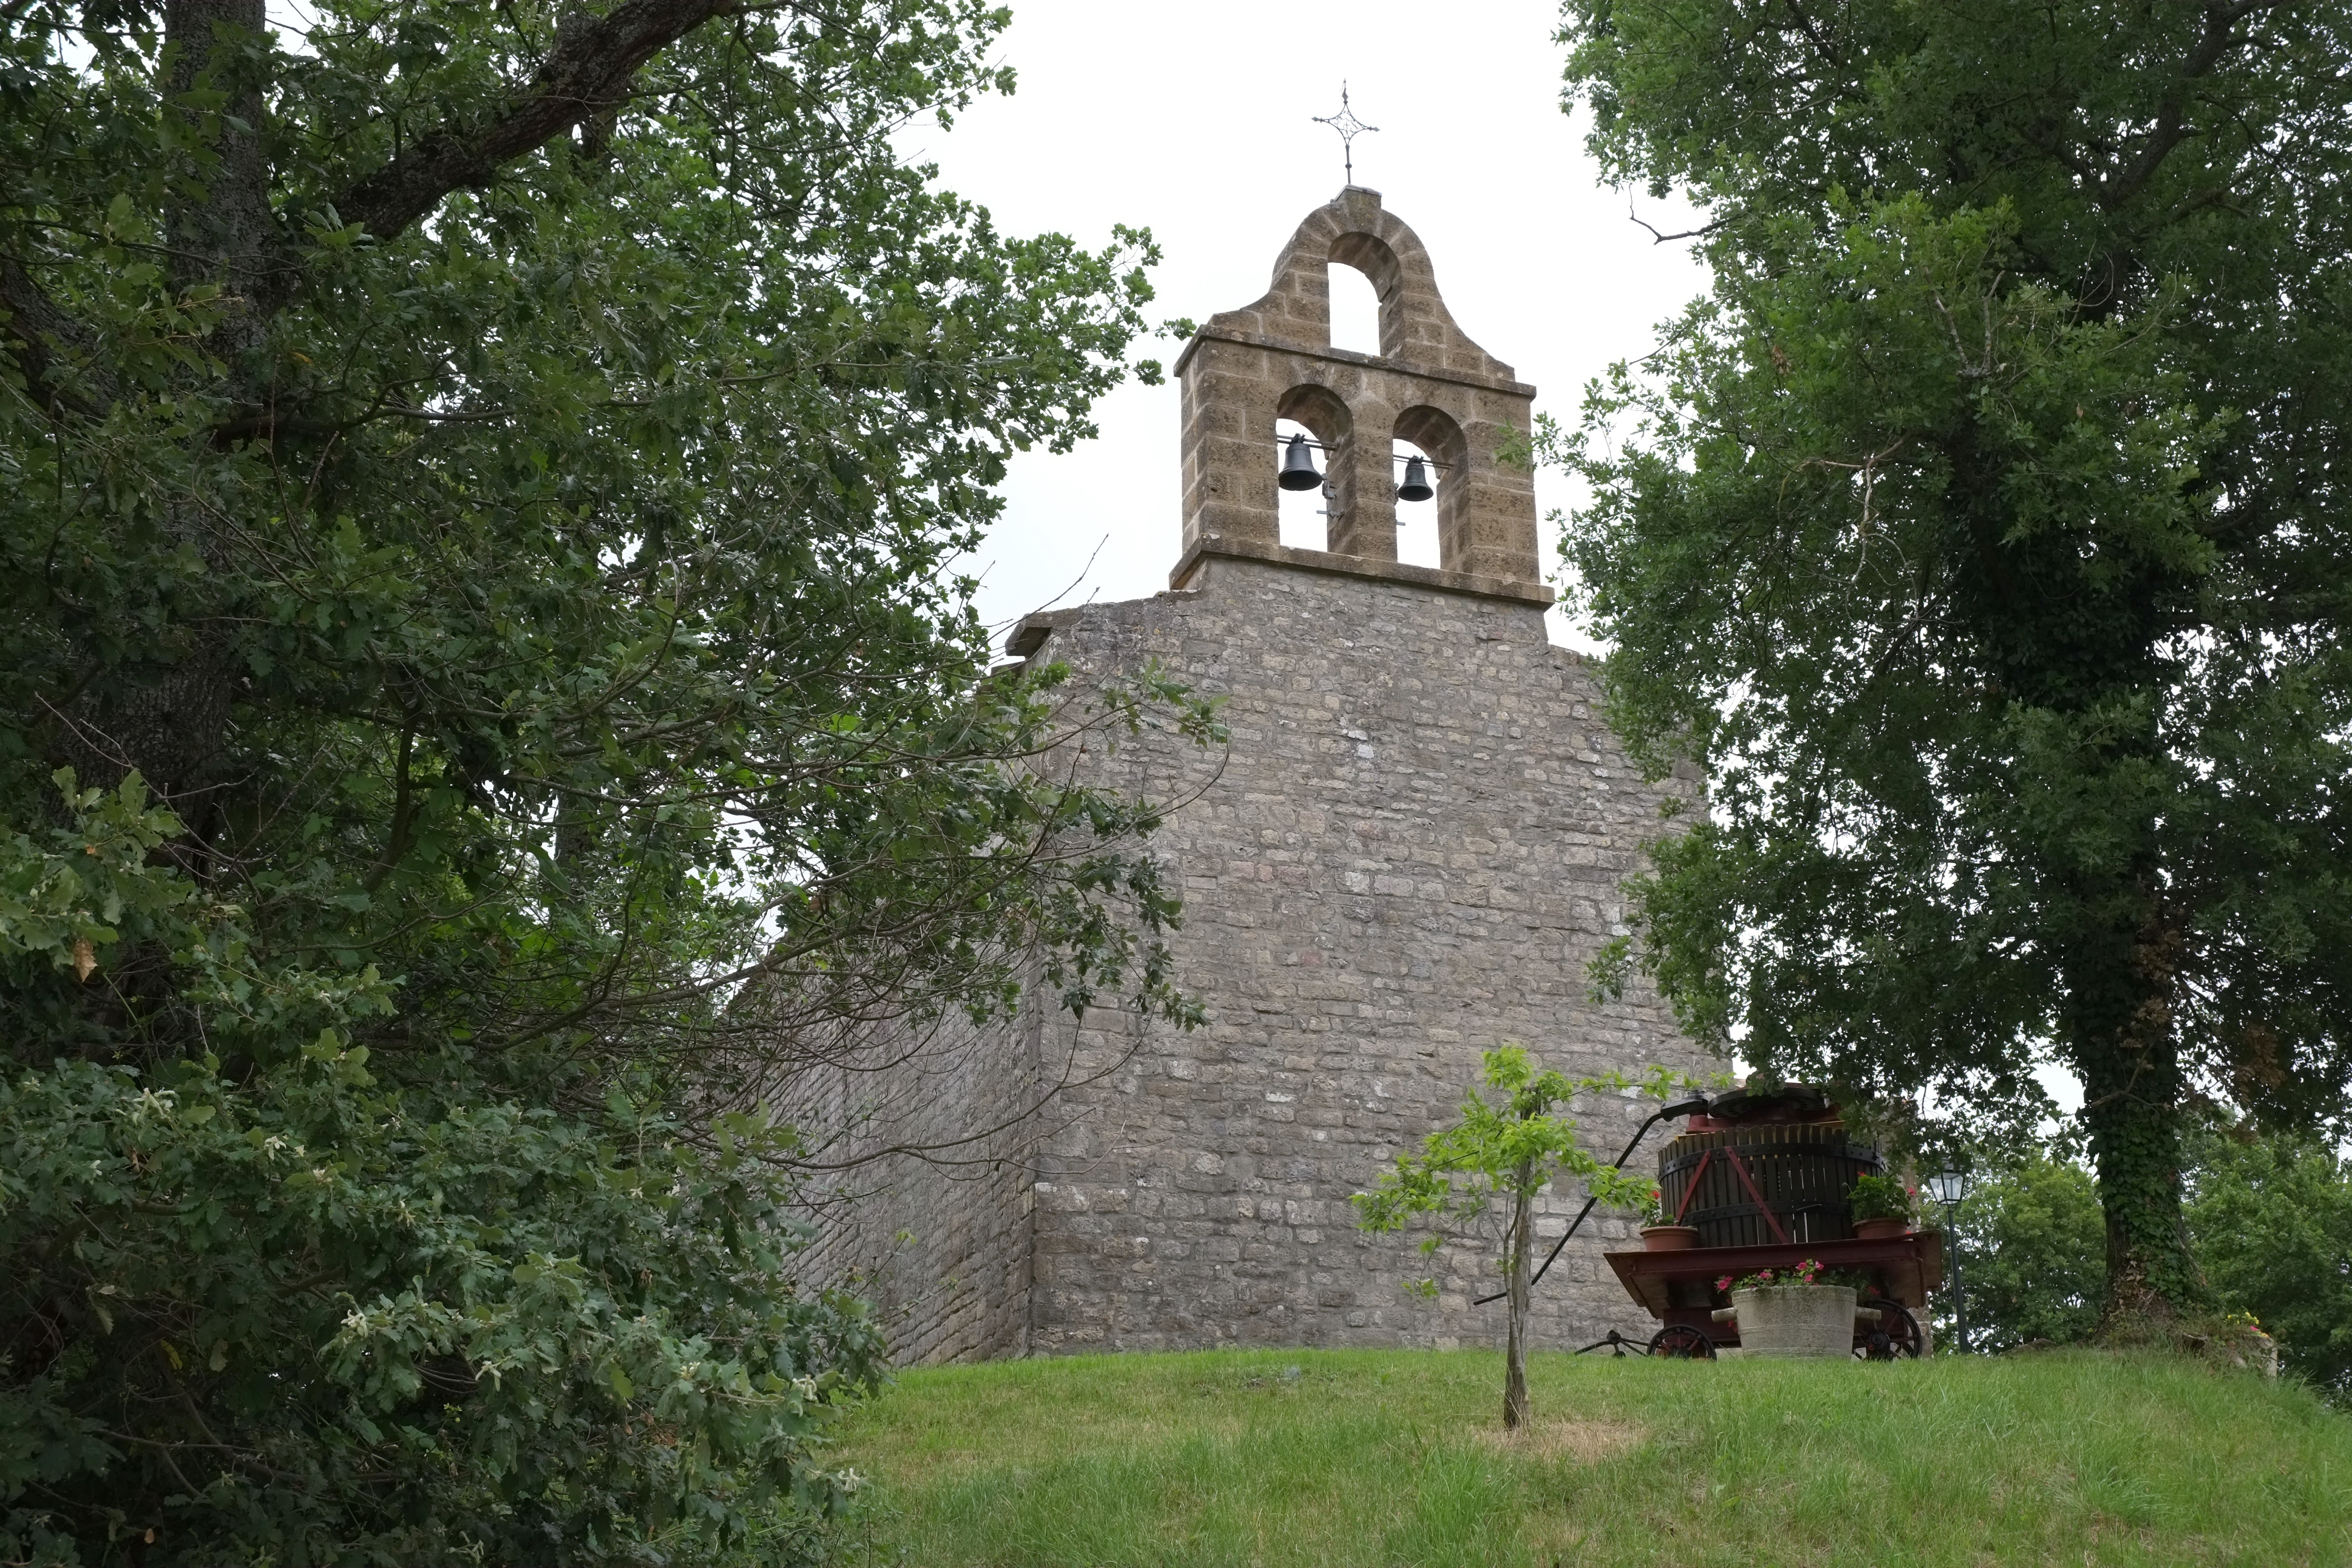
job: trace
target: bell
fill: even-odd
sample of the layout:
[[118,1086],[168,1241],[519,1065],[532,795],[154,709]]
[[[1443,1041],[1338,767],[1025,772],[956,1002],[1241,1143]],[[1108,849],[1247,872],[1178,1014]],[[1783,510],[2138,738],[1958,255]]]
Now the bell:
[[1420,456],[1408,458],[1403,480],[1396,491],[1396,499],[1405,501],[1424,501],[1433,498],[1434,491],[1429,481],[1425,463]]
[[1316,468],[1306,437],[1295,434],[1290,438],[1286,449],[1278,479],[1279,487],[1286,490],[1299,491],[1313,489],[1322,485],[1324,478]]

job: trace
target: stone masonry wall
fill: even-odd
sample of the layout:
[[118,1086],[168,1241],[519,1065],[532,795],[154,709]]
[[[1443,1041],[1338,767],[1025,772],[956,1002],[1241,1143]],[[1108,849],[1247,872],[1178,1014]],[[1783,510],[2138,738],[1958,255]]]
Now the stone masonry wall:
[[981,1360],[1026,1353],[1032,1236],[1031,1163],[1039,1130],[1054,1122],[1023,1114],[1036,1103],[1034,1023],[978,1030],[959,1016],[919,1036],[903,1032],[866,1053],[866,1070],[829,1068],[798,1076],[783,1100],[785,1118],[821,1142],[813,1155],[822,1164],[848,1167],[814,1192],[814,1242],[794,1259],[794,1274],[809,1286],[845,1285],[871,1301],[900,1365]]
[[[1179,975],[1208,1005],[1207,1026],[1188,1035],[1114,1015],[1044,1024],[1044,1057],[1070,1059],[1079,1080],[1038,1152],[1027,1346],[1035,1352],[1174,1349],[1223,1344],[1418,1345],[1499,1342],[1502,1307],[1470,1304],[1498,1283],[1492,1247],[1451,1247],[1423,1260],[1414,1237],[1370,1238],[1357,1230],[1348,1195],[1374,1183],[1388,1159],[1452,1116],[1486,1047],[1515,1040],[1571,1075],[1660,1062],[1692,1071],[1710,1067],[1646,991],[1605,1006],[1588,1000],[1587,963],[1622,921],[1620,884],[1657,827],[1664,791],[1643,784],[1602,722],[1593,673],[1574,653],[1548,645],[1538,605],[1367,575],[1210,556],[1181,592],[1065,614],[1034,658],[1067,661],[1082,679],[1157,658],[1197,689],[1225,697],[1231,752],[1212,757],[1151,736],[1093,759],[1102,779],[1171,799],[1200,791],[1154,838],[1186,897]],[[1596,1216],[1536,1292],[1536,1342],[1567,1347],[1648,1323],[1597,1256],[1630,1235],[1624,1221]],[[1652,1105],[1609,1094],[1578,1109],[1590,1149],[1612,1156]],[[1549,1194],[1538,1233],[1556,1237],[1583,1198],[1580,1191]],[[1435,1271],[1433,1300],[1402,1288]],[[1654,1170],[1657,1131],[1635,1162]]]
[[[855,1272],[886,1309],[902,1361],[1224,1345],[1433,1345],[1499,1342],[1494,1240],[1419,1255],[1417,1237],[1366,1237],[1348,1199],[1456,1110],[1487,1048],[1515,1041],[1568,1074],[1709,1066],[1645,989],[1607,1005],[1588,999],[1588,963],[1622,924],[1622,884],[1687,784],[1644,785],[1603,723],[1592,670],[1547,640],[1531,477],[1501,455],[1528,420],[1534,391],[1461,332],[1439,297],[1426,247],[1370,191],[1350,187],[1300,224],[1257,303],[1211,318],[1176,363],[1185,407],[1183,546],[1168,595],[1031,618],[1014,637],[1017,654],[1070,665],[1076,693],[1152,658],[1225,705],[1231,749],[1213,756],[1166,734],[1087,740],[1077,763],[1091,779],[1171,804],[1154,843],[1184,894],[1177,979],[1206,1005],[1207,1026],[1187,1035],[1108,1009],[975,1033],[880,1071],[808,1083],[795,1114],[867,1152],[910,1148],[856,1172],[803,1266],[813,1280]],[[1535,1342],[1564,1348],[1649,1324],[1598,1257],[1631,1238],[1623,1220],[1590,1222],[1535,1293]],[[1277,418],[1312,429],[1328,467],[1326,550],[1279,543],[1274,441]],[[1397,563],[1392,467],[1399,439],[1437,460],[1440,567]],[[1335,263],[1364,269],[1381,301],[1381,354],[1344,353],[1328,344],[1327,274]],[[1651,1104],[1610,1093],[1575,1108],[1591,1150],[1613,1156]],[[1559,1237],[1583,1193],[1547,1194],[1538,1235]],[[935,1151],[989,1126],[1002,1130],[941,1165]]]

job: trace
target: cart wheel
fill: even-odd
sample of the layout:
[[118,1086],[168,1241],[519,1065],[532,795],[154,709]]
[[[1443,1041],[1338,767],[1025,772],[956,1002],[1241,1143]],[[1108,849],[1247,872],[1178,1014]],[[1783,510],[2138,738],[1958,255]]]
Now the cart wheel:
[[1919,1357],[1922,1337],[1916,1321],[1908,1310],[1898,1302],[1884,1298],[1872,1298],[1863,1304],[1879,1310],[1879,1321],[1857,1335],[1853,1354],[1857,1360],[1884,1361]]
[[1648,1351],[1651,1355],[1674,1359],[1717,1359],[1714,1342],[1702,1329],[1691,1324],[1670,1324],[1657,1332],[1649,1342]]

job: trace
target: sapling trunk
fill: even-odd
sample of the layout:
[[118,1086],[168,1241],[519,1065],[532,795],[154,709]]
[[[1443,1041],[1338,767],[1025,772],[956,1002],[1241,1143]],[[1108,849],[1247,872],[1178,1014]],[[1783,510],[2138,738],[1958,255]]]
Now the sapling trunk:
[[1533,1165],[1523,1163],[1516,1173],[1509,1240],[1507,1247],[1507,1368],[1504,1426],[1513,1430],[1526,1423],[1529,1412],[1526,1375],[1526,1328],[1531,1291],[1529,1261],[1534,1177]]
[[[1632,1088],[1622,1075],[1571,1080],[1556,1071],[1538,1071],[1523,1047],[1508,1046],[1484,1053],[1486,1086],[1508,1098],[1498,1105],[1474,1091],[1463,1102],[1463,1121],[1428,1134],[1418,1152],[1400,1153],[1375,1190],[1353,1195],[1367,1231],[1395,1232],[1415,1215],[1468,1218],[1481,1230],[1492,1220],[1496,1198],[1508,1196],[1507,1240],[1503,1258],[1507,1310],[1504,1425],[1507,1430],[1524,1426],[1530,1413],[1526,1372],[1535,1194],[1547,1179],[1563,1174],[1580,1178],[1591,1188],[1595,1202],[1626,1203],[1633,1184],[1578,1145],[1573,1121],[1549,1113],[1582,1090]],[[1663,1069],[1653,1069],[1647,1088],[1662,1094],[1671,1080]],[[1439,1246],[1443,1232],[1423,1241],[1424,1255]]]

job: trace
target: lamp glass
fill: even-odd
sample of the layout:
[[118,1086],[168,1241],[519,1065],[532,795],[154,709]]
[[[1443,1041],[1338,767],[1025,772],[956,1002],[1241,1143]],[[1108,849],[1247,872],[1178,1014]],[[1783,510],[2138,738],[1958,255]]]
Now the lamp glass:
[[1946,1170],[1931,1175],[1927,1178],[1931,1194],[1937,1202],[1947,1206],[1958,1204],[1963,1198],[1967,1184],[1965,1175],[1958,1171]]

